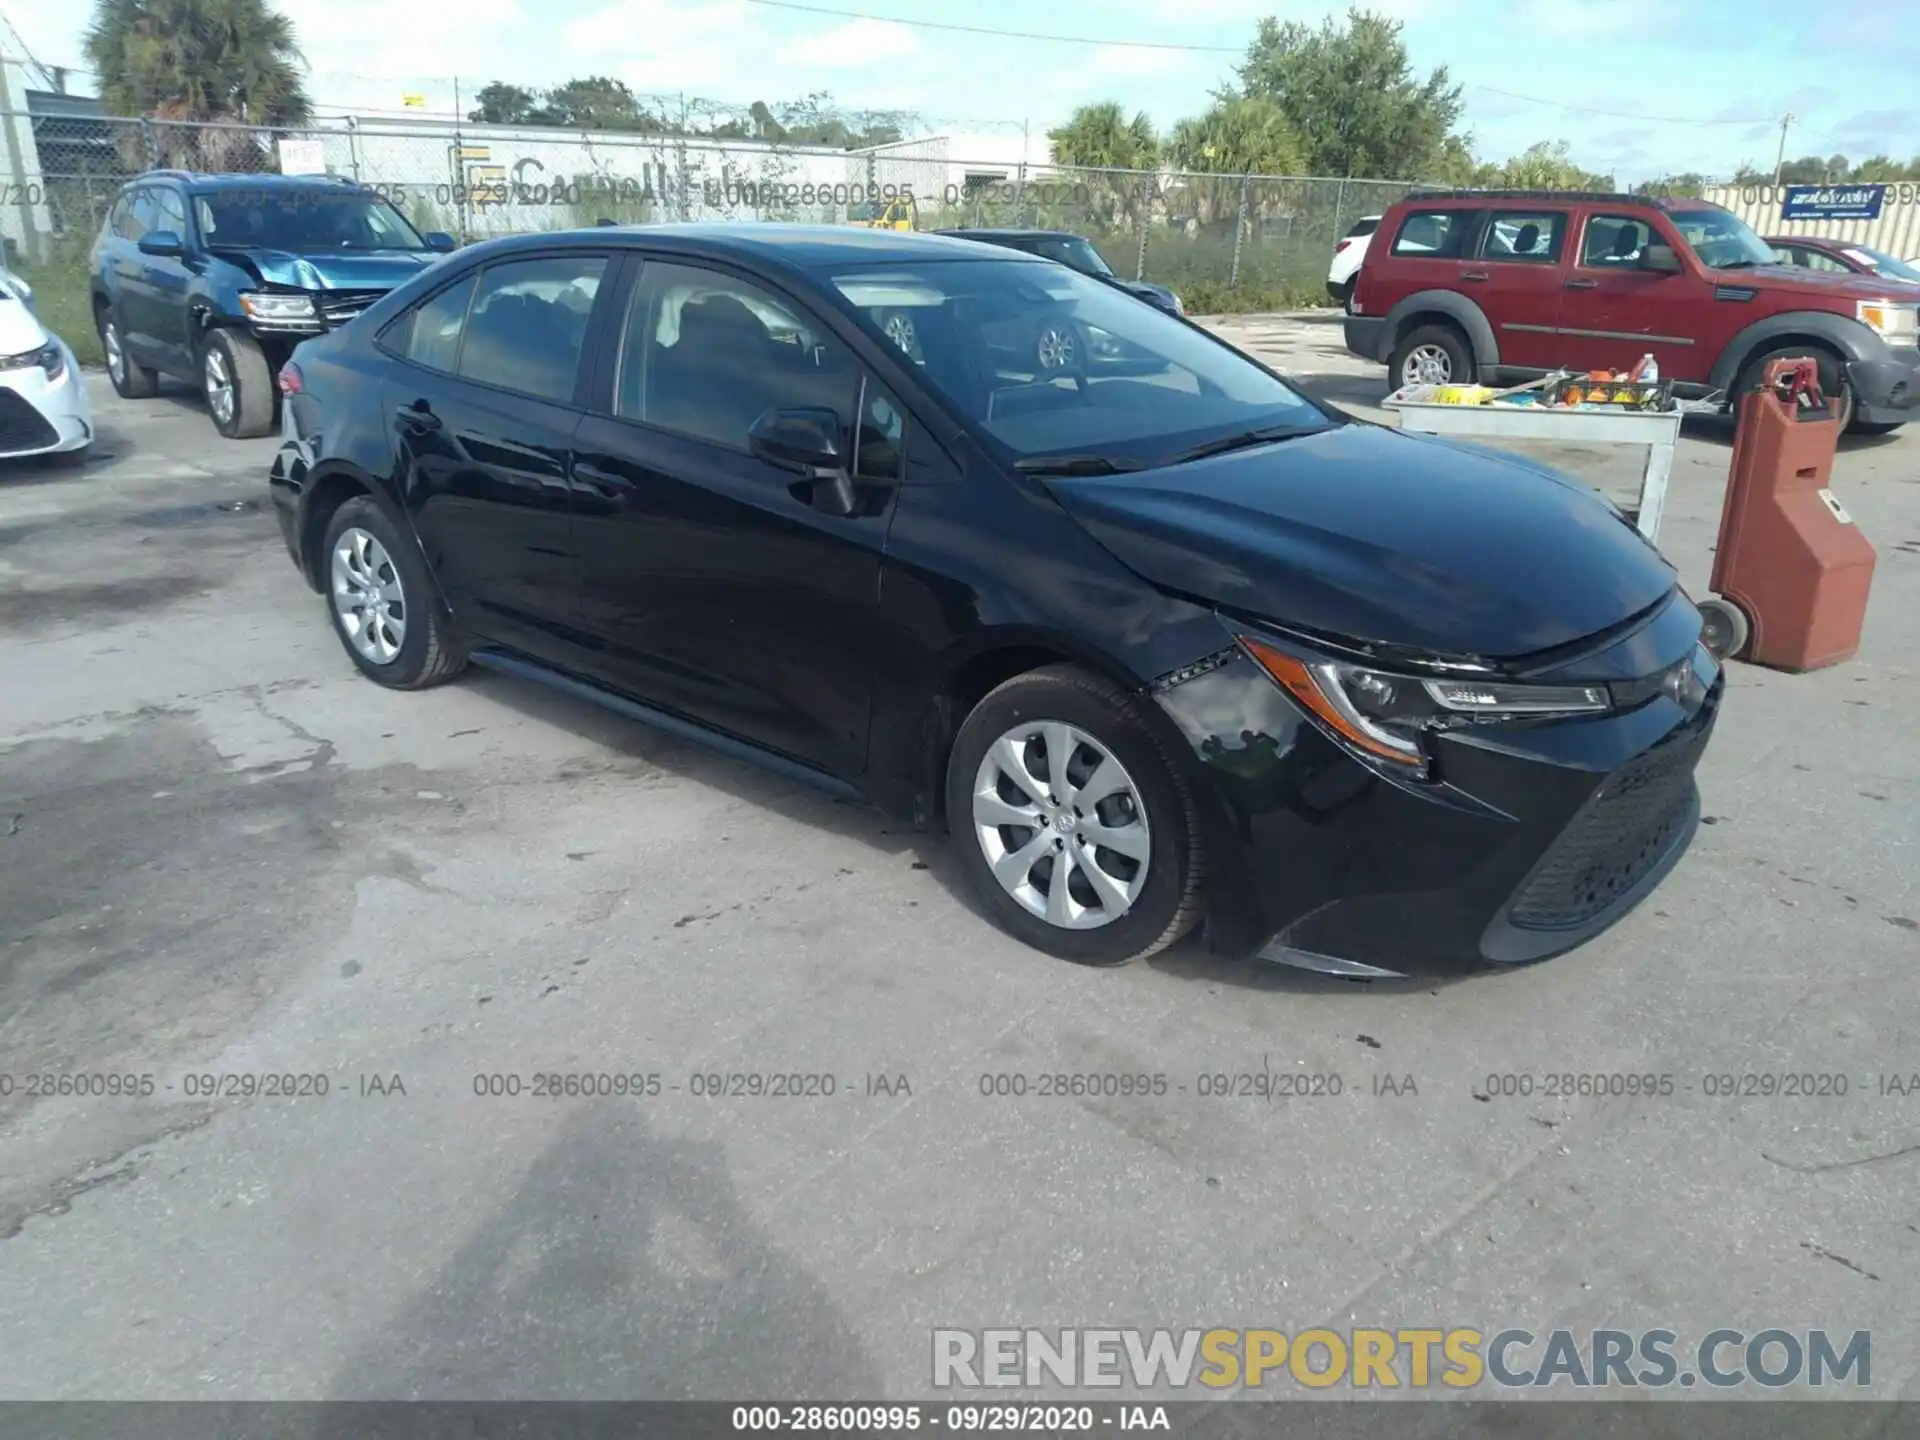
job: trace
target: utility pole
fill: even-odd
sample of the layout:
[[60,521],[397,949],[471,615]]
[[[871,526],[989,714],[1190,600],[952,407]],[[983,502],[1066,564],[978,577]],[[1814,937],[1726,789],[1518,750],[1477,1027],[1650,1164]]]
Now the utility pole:
[[1790,124],[1794,118],[1790,111],[1782,117],[1781,132],[1777,158],[1774,185],[1776,190],[1781,186],[1785,152]]
[[[40,257],[39,236],[24,169],[20,123],[23,117],[15,115],[7,72],[12,62],[11,57],[0,54],[0,119],[5,125],[5,141],[13,188],[17,201],[21,252],[28,261],[38,261]],[[31,137],[31,118],[26,118],[26,134]]]

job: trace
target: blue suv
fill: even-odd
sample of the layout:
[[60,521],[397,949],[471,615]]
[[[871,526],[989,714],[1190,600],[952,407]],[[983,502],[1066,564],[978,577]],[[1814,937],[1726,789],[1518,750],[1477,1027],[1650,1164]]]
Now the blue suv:
[[301,340],[342,326],[389,291],[457,247],[446,233],[420,233],[382,195],[348,180],[333,177],[195,173],[165,169],[141,175],[122,187],[90,254],[92,305],[113,385],[123,398],[153,396],[161,373],[195,384],[202,392],[217,430],[231,439],[265,435],[278,423],[277,371]]

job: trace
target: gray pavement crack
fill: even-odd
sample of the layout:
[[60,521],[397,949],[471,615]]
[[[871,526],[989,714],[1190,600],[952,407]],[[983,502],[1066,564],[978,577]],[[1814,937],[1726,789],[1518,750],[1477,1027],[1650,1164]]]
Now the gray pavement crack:
[[1920,1153],[1920,1142],[1888,1153],[1850,1159],[1808,1165],[1780,1159],[1762,1150],[1762,1158],[1775,1165],[1801,1174],[1817,1174],[1881,1163]]
[[166,1140],[192,1132],[210,1123],[216,1112],[210,1109],[187,1121],[165,1127],[105,1159],[89,1165],[76,1175],[56,1183],[50,1196],[38,1204],[0,1208],[0,1244],[21,1234],[29,1220],[68,1214],[76,1198],[96,1189],[136,1178],[147,1155],[141,1153]]

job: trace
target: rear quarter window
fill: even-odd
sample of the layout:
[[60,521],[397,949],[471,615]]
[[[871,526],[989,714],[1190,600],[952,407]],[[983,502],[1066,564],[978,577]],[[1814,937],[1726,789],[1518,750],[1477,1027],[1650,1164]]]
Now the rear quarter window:
[[1401,258],[1459,258],[1463,253],[1467,238],[1473,229],[1478,212],[1469,210],[1455,211],[1420,210],[1408,213],[1401,222],[1390,253]]
[[1357,221],[1347,233],[1346,238],[1359,238],[1371,235],[1378,229],[1380,221],[1378,217],[1368,217]]

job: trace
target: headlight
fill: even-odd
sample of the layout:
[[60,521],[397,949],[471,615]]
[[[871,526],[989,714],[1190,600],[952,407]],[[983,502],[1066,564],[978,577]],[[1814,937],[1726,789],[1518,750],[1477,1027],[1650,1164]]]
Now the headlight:
[[51,342],[34,350],[0,357],[0,372],[24,369],[37,366],[45,372],[49,379],[58,379],[65,370],[64,355],[58,343]]
[[317,320],[317,314],[311,297],[303,294],[273,294],[250,292],[239,295],[240,303],[251,317],[258,320],[287,322]]
[[1181,296],[1177,293],[1172,293],[1171,297],[1175,313],[1181,315],[1185,315],[1184,303]]
[[1425,773],[1424,733],[1478,722],[1604,712],[1612,707],[1608,691],[1603,686],[1545,686],[1469,679],[1413,677],[1334,660],[1303,658],[1243,635],[1240,642],[1273,679],[1337,736],[1368,758],[1387,762],[1412,774]]
[[1911,341],[1920,331],[1920,307],[1910,304],[1881,301],[1862,301],[1857,303],[1856,313],[1859,320],[1885,338]]

